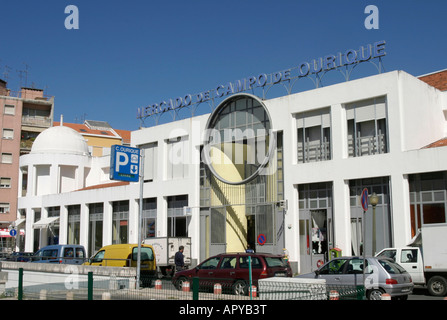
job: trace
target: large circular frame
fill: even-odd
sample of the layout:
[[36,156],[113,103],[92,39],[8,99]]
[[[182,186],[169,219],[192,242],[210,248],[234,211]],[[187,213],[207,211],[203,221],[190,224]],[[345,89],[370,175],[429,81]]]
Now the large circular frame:
[[[219,180],[230,185],[240,185],[245,184],[256,178],[267,165],[272,157],[274,153],[276,142],[275,136],[272,129],[272,121],[269,112],[260,98],[250,94],[243,93],[233,95],[220,103],[210,116],[207,122],[205,132],[203,154],[203,160],[213,175]],[[212,138],[211,134],[217,130],[221,130],[220,133],[222,133],[222,127],[220,127],[221,122],[226,122],[231,123],[231,120],[225,119],[228,115],[230,119],[232,113],[235,113],[234,117],[234,125],[223,129],[233,130],[243,128],[250,129],[254,132],[254,127],[265,130],[268,134],[263,136],[268,142],[267,153],[263,159],[252,166],[256,167],[253,173],[248,176],[244,177],[237,181],[233,181],[223,177],[219,174],[214,166],[210,157],[210,152],[211,148],[210,141]],[[245,100],[248,106],[251,102],[251,106],[237,110],[230,105],[234,102],[242,101]],[[238,126],[236,117],[239,115],[235,112],[245,113],[246,125]],[[258,114],[262,111],[264,117],[261,121],[262,116],[256,118],[255,109]],[[248,119],[251,115],[252,122],[250,124]],[[250,137],[256,140],[259,136]],[[235,141],[230,141],[234,145]],[[219,128],[215,128],[216,124]],[[241,118],[245,116],[243,114]]]

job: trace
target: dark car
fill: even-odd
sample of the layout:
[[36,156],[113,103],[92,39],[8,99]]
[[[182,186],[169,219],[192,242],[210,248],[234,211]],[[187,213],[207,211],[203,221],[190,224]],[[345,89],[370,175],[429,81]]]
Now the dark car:
[[274,277],[292,277],[292,271],[288,263],[284,261],[282,256],[278,255],[263,253],[227,253],[214,256],[207,259],[193,269],[179,271],[174,276],[172,280],[177,289],[180,291],[185,281],[192,283],[192,279],[196,277],[199,278],[199,284],[201,289],[212,288],[215,283],[222,284],[222,291],[230,291],[234,294],[239,295],[247,295],[250,282],[249,267],[249,256],[251,259],[251,268],[252,272],[251,276],[252,284],[257,287],[259,279]]
[[31,260],[31,257],[35,254],[32,252],[14,252],[5,260],[10,261],[23,262],[27,262]]

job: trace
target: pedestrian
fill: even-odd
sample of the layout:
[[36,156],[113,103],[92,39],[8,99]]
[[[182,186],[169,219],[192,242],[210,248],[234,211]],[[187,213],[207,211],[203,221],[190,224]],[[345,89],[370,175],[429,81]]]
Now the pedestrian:
[[183,255],[184,250],[184,246],[180,246],[179,249],[179,250],[175,255],[175,263],[176,269],[177,271],[185,269],[184,268],[184,253]]
[[250,244],[247,244],[246,254],[247,253],[254,253],[254,251],[251,247]]

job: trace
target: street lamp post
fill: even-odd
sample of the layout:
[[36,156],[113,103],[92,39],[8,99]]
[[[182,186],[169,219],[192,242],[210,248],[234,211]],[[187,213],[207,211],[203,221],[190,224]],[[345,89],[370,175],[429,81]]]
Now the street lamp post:
[[376,207],[379,201],[379,197],[377,196],[375,192],[372,192],[374,193],[370,196],[369,201],[372,206],[373,210],[372,223],[372,255],[374,255],[376,251]]

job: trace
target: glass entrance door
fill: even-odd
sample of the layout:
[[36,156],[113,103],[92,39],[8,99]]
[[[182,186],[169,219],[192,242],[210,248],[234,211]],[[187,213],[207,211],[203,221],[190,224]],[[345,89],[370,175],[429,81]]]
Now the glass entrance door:
[[330,221],[327,216],[327,210],[310,210],[305,218],[302,215],[300,222],[300,249],[301,273],[311,272],[317,269],[328,260],[329,240],[331,233],[327,231],[329,230],[328,225]]

